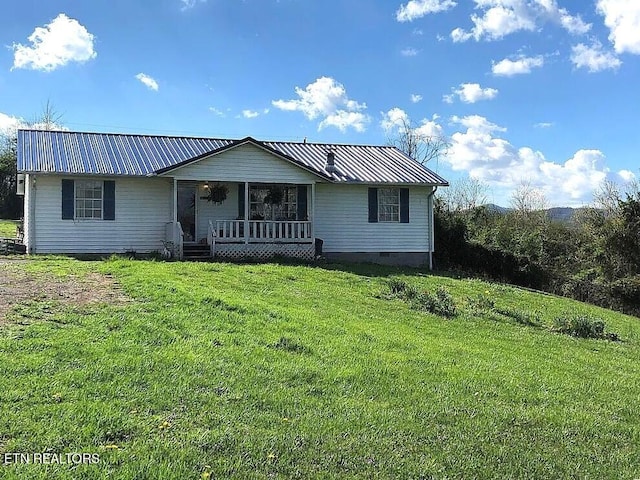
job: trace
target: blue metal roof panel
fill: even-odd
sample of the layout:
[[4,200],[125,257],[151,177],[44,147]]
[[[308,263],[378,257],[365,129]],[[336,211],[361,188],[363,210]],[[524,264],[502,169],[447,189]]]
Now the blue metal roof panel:
[[[150,175],[193,161],[224,148],[233,146],[238,141],[226,139],[70,132],[59,131],[19,130],[18,135],[18,171],[25,172],[138,176]],[[444,179],[392,146],[378,146],[259,141],[249,140],[294,160],[297,164],[337,183],[374,183],[447,185]],[[330,150],[334,152],[336,169],[332,172],[326,171],[326,157]]]

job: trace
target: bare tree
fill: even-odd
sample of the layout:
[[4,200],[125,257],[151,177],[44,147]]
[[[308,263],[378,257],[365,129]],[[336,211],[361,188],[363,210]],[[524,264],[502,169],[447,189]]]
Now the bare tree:
[[512,193],[510,201],[512,208],[517,212],[523,214],[530,214],[536,212],[540,212],[544,210],[548,207],[548,202],[543,192],[539,189],[532,186],[530,182],[524,181]]
[[454,182],[446,189],[442,192],[441,197],[447,209],[454,212],[460,212],[474,209],[487,203],[487,196],[488,186],[480,180],[470,177],[463,177]]
[[26,125],[30,128],[38,130],[48,130],[48,131],[65,129],[62,126],[63,113],[58,112],[54,104],[48,99],[44,105],[43,105],[41,113]]
[[425,132],[421,125],[416,124],[406,117],[399,119],[399,123],[396,134],[388,138],[388,144],[394,146],[410,157],[424,165],[433,160],[438,160],[447,154],[451,145],[449,139],[442,135],[431,135]]

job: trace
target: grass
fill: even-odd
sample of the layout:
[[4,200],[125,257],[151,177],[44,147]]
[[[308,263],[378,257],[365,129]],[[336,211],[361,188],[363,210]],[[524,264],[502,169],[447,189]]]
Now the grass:
[[[85,305],[80,309],[33,302],[10,313],[11,324],[0,331],[0,452],[95,452],[101,456],[97,465],[0,465],[2,478],[134,478],[138,479],[191,478],[638,478],[640,474],[640,430],[638,402],[640,395],[640,326],[637,319],[565,299],[474,280],[463,280],[380,267],[315,267],[273,264],[173,263],[119,260],[89,263],[51,257],[24,265],[33,275],[79,275],[96,271],[112,275],[135,301],[120,306]],[[414,309],[405,301],[380,296],[392,276],[431,291],[444,286],[458,307],[458,316],[449,319]],[[600,317],[623,341],[579,339],[543,328],[568,311]],[[532,325],[496,312],[537,312]],[[491,299],[491,310],[472,300],[480,295]]]
[[15,238],[16,234],[16,228],[20,221],[18,220],[10,220],[0,219],[0,237],[11,238]]

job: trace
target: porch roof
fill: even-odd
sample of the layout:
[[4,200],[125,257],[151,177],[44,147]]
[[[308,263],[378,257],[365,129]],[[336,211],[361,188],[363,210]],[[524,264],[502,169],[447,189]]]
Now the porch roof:
[[[18,130],[18,157],[17,168],[19,172],[36,173],[75,174],[119,176],[148,176],[169,172],[173,169],[248,143],[252,144],[317,175],[325,180],[338,183],[409,184],[447,185],[446,180],[392,146],[357,145],[259,141],[249,137],[240,140],[190,137],[30,130]],[[329,149],[335,153],[335,171],[326,170],[326,160]]]

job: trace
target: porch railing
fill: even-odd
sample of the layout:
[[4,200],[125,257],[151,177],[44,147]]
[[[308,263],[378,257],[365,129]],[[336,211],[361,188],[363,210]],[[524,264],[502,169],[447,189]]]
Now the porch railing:
[[[247,241],[251,243],[275,243],[279,242],[300,243],[309,243],[313,242],[312,222],[308,221],[294,221],[246,220],[216,220],[215,236],[216,241],[221,243],[228,242],[232,242]],[[245,224],[248,225],[248,235],[245,237]]]
[[184,234],[180,222],[167,222],[165,230],[165,239],[167,244],[166,246],[170,248],[174,258],[178,259],[182,259],[183,253]]
[[210,254],[212,258],[215,256],[215,246],[217,234],[214,227],[213,222],[209,219],[208,226],[208,232],[207,239],[210,249]]

